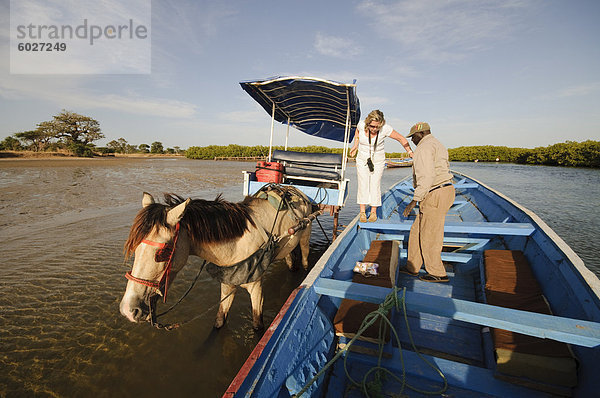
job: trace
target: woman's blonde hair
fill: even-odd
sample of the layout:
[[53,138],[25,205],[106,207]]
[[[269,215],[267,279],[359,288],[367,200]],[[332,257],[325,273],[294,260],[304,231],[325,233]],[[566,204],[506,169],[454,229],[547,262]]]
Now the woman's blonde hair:
[[367,116],[365,120],[365,125],[368,126],[372,121],[376,121],[380,123],[380,127],[381,127],[385,124],[385,120],[384,115],[380,110],[372,110]]

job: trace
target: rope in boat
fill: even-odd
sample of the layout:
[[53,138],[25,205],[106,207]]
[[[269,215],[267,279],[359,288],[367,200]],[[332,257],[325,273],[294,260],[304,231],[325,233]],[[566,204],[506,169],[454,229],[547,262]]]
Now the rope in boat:
[[[402,297],[398,298],[399,288],[395,285],[392,290],[385,298],[383,302],[379,305],[378,309],[368,314],[363,321],[356,335],[348,342],[344,348],[340,349],[332,359],[297,393],[292,397],[301,397],[319,377],[330,367],[336,362],[336,360],[347,352],[347,354],[344,358],[344,369],[347,377],[354,387],[359,387],[366,396],[369,397],[368,389],[369,385],[367,378],[375,371],[375,379],[380,379],[383,373],[389,375],[401,383],[400,395],[406,387],[418,393],[429,395],[438,395],[444,393],[448,387],[448,383],[446,377],[437,366],[429,361],[418,351],[414,342],[408,321],[405,298],[406,287],[402,289]],[[422,361],[423,361],[439,375],[443,381],[443,386],[439,390],[433,391],[422,390],[410,384],[406,381],[406,372],[400,339],[396,330],[386,315],[394,306],[396,310],[402,309],[403,314],[409,338],[412,348]],[[350,376],[346,366],[347,358],[351,355],[349,349],[352,345],[365,331],[369,327],[373,324],[380,319],[379,337],[378,341],[379,349],[377,365],[369,370],[364,376],[360,382],[354,380]],[[399,377],[391,371],[381,366],[384,346],[384,337],[387,331],[387,326],[392,331],[397,344],[400,357],[402,372],[402,377]]]

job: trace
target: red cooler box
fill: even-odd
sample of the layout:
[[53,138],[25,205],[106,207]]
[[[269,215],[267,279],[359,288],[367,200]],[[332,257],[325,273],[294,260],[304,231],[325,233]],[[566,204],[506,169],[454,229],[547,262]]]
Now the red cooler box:
[[284,168],[283,164],[276,162],[272,162],[258,161],[256,167],[256,175],[257,181],[262,182],[281,183],[283,179],[282,177]]

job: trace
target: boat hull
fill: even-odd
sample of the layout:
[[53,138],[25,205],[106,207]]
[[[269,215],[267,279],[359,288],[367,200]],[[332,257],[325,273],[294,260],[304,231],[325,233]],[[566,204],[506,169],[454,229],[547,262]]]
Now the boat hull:
[[[400,311],[392,311],[391,320],[399,335],[399,344],[392,339],[384,345],[381,364],[398,376],[407,375],[403,383],[389,376],[383,384],[384,391],[402,392],[409,396],[421,396],[410,387],[431,391],[443,388],[443,380],[434,368],[439,369],[448,383],[446,394],[458,396],[546,396],[550,393],[561,395],[594,396],[600,389],[600,378],[596,377],[596,365],[600,360],[600,281],[558,235],[533,213],[474,179],[455,172],[456,199],[446,219],[443,260],[449,270],[450,284],[430,284],[404,274],[398,274],[396,284],[406,306],[406,316]],[[354,342],[354,348],[361,347],[361,352],[342,352],[340,358],[331,365],[330,360],[352,341],[348,338],[337,335],[333,320],[343,299],[380,303],[392,289],[352,283],[354,263],[362,260],[373,240],[393,240],[400,244],[398,265],[405,265],[408,235],[414,216],[404,219],[399,214],[412,197],[411,181],[403,180],[383,195],[380,218],[376,223],[360,223],[356,217],[324,254],[286,304],[228,391],[225,396],[258,396],[281,397],[303,392],[308,396],[344,396],[349,385],[348,375],[357,381],[378,362],[378,357],[371,355],[378,346],[367,342]],[[500,328],[568,343],[578,362],[576,386],[545,386],[533,388],[526,383],[516,384],[505,381],[499,374],[490,328]],[[490,249],[519,250],[526,257],[552,311],[552,316],[487,305],[484,291],[483,252]],[[360,396],[359,390],[351,390],[348,396]],[[435,366],[429,367],[423,359]]]

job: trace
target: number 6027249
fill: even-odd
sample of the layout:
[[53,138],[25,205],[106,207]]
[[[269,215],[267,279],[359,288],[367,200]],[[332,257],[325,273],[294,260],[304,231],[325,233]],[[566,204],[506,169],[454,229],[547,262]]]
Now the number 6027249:
[[20,42],[17,46],[18,51],[37,52],[48,51],[46,52],[55,51],[66,51],[66,43],[62,42],[50,43],[52,42]]

